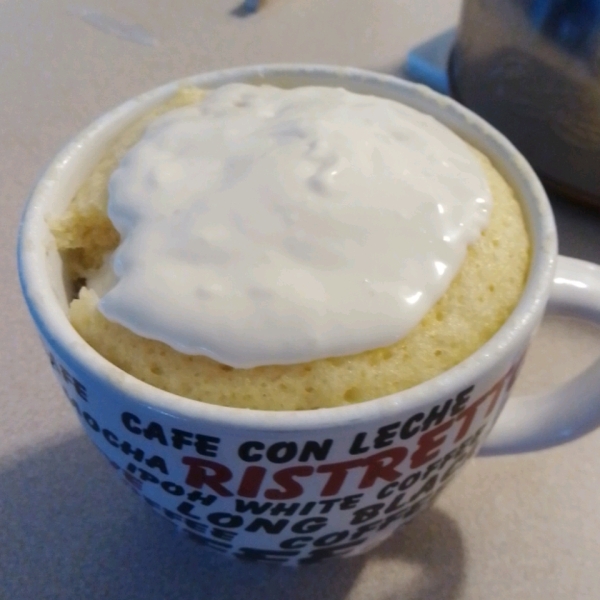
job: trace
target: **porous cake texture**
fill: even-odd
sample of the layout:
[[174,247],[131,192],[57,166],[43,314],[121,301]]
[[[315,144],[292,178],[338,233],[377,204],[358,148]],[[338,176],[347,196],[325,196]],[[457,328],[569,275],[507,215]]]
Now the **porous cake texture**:
[[[486,342],[500,328],[516,305],[525,285],[530,261],[530,241],[516,194],[485,155],[473,148],[482,165],[492,191],[493,207],[489,225],[476,243],[472,244],[462,267],[446,292],[421,321],[407,336],[390,346],[342,357],[335,357],[302,364],[236,369],[205,357],[183,354],[158,341],[142,338],[118,324],[109,321],[97,310],[97,295],[83,285],[70,305],[69,316],[72,325],[95,350],[122,370],[151,385],[194,400],[234,407],[268,410],[302,410],[345,405],[388,395],[431,379],[464,360]],[[202,100],[203,90],[188,88],[179,91],[172,99],[149,113],[122,133],[102,158],[79,190],[65,214],[51,226],[68,272],[73,281],[81,283],[91,271],[100,267],[106,256],[119,245],[119,235],[107,216],[108,180],[124,154],[141,136],[148,123],[166,111]]]

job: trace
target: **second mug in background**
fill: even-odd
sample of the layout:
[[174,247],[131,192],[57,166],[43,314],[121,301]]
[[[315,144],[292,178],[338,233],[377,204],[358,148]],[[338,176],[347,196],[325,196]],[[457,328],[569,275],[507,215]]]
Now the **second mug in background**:
[[550,189],[563,193],[570,199],[600,207],[600,171],[597,167],[600,161],[600,0],[464,0],[461,21],[448,69],[452,95],[502,131],[528,159]]

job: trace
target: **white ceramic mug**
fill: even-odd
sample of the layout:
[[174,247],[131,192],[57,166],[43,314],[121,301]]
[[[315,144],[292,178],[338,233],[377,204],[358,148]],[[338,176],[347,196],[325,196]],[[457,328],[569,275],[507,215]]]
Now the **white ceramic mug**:
[[[68,144],[52,162],[34,190],[23,216],[19,241],[19,273],[26,300],[56,374],[90,438],[129,485],[154,508],[207,547],[244,559],[304,565],[331,557],[355,555],[375,546],[418,512],[426,508],[470,456],[479,453],[519,452],[550,446],[581,435],[597,425],[600,408],[600,368],[594,366],[554,393],[503,407],[530,340],[544,314],[548,300],[552,309],[600,322],[600,268],[585,262],[557,257],[556,233],[551,209],[543,189],[528,163],[500,133],[452,100],[396,78],[355,69],[320,66],[278,65],[249,67],[204,74],[170,84],[133,99],[100,118]],[[356,405],[294,412],[259,411],[203,404],[162,391],[131,377],[96,353],[73,329],[66,316],[68,301],[60,259],[47,223],[49,217],[61,214],[108,144],[128,123],[171,95],[182,83],[211,88],[233,81],[266,82],[284,86],[313,85],[337,86],[398,100],[432,115],[489,156],[520,197],[532,242],[531,272],[518,306],[495,336],[465,361],[441,375],[411,389]]]

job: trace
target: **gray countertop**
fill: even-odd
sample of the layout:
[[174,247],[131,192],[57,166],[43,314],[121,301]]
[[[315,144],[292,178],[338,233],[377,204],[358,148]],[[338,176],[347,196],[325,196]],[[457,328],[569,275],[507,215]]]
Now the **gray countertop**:
[[[117,0],[0,0],[0,299],[2,310],[0,331],[0,598],[9,600],[40,599],[172,599],[203,598],[369,600],[415,599],[470,600],[480,599],[511,600],[600,598],[600,510],[600,431],[553,450],[515,457],[475,459],[428,511],[367,556],[292,570],[257,564],[236,563],[211,554],[175,532],[172,526],[145,507],[115,476],[84,435],[55,381],[20,297],[15,269],[14,250],[18,219],[27,194],[44,165],[69,137],[98,115],[127,98],[166,81],[204,70],[260,62],[311,62],[348,64],[397,74],[409,49],[457,22],[459,0],[267,0],[259,13],[243,17],[234,0],[161,1]],[[556,318],[547,320],[532,349],[516,393],[547,389],[578,371],[600,354],[600,332],[591,326]],[[563,254],[600,262],[600,214],[553,199]]]

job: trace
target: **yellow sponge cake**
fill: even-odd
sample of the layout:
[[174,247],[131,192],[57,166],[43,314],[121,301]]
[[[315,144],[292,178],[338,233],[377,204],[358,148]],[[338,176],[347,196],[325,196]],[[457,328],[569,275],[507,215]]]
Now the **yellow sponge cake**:
[[183,354],[161,342],[142,338],[120,325],[106,319],[97,308],[98,296],[85,286],[85,278],[104,263],[106,256],[119,245],[119,235],[107,216],[108,180],[127,150],[138,140],[148,123],[166,111],[203,100],[203,90],[183,89],[173,98],[124,131],[102,158],[76,195],[66,213],[52,225],[57,244],[71,278],[80,288],[70,307],[69,317],[76,330],[101,355],[129,374],[158,388],[195,400],[228,406],[268,410],[299,410],[338,406],[377,398],[411,387],[434,377],[459,363],[483,345],[503,324],[519,300],[527,277],[530,257],[530,243],[519,202],[511,188],[486,157],[473,148],[487,178],[493,199],[493,206],[488,226],[478,240],[469,247],[467,256],[459,272],[445,293],[407,336],[392,345],[348,356],[323,359],[301,364],[264,366],[238,370],[205,357]]

